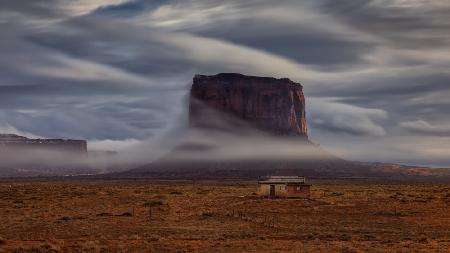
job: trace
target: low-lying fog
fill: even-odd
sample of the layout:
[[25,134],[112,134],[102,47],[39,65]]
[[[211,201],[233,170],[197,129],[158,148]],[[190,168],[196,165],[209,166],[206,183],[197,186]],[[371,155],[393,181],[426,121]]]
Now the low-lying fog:
[[330,155],[303,137],[275,136],[259,130],[245,122],[230,116],[225,116],[209,109],[204,114],[205,127],[199,128],[188,128],[186,117],[181,119],[169,129],[160,135],[140,142],[135,142],[123,147],[118,152],[98,151],[92,151],[88,145],[88,154],[84,155],[52,150],[12,150],[2,153],[0,165],[3,169],[20,168],[26,168],[54,174],[103,173],[127,170],[157,161],[174,162],[213,161],[276,160],[313,159],[329,158]]

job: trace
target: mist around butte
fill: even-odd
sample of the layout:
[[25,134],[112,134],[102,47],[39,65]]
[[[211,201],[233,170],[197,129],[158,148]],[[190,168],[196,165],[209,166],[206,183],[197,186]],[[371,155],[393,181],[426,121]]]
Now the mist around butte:
[[[326,160],[339,161],[339,165],[329,163],[317,167],[354,168],[375,162],[439,168],[450,167],[450,123],[447,118],[450,74],[448,70],[450,60],[448,56],[450,23],[448,17],[450,6],[446,1],[423,2],[414,0],[402,1],[343,1],[339,3],[323,0],[307,3],[303,1],[280,1],[275,8],[270,1],[173,1],[79,1],[72,3],[51,0],[46,5],[21,1],[13,3],[1,3],[0,26],[2,33],[0,67],[0,132],[36,139],[70,139],[87,141],[87,155],[54,154],[54,150],[28,150],[3,154],[1,168],[6,174],[13,170],[34,174],[37,170],[26,170],[33,163],[46,165],[34,167],[52,174],[93,174],[125,171],[138,168],[151,168],[150,164],[169,160],[178,161],[231,162],[267,159],[275,161]],[[232,107],[232,120],[222,118],[223,111],[207,103],[214,113],[207,114],[206,122],[216,122],[217,128],[198,131],[190,125],[191,88],[195,74],[211,76],[220,73],[241,73],[249,76],[286,78],[303,85],[305,122],[308,143],[260,127],[254,118],[247,120]],[[261,116],[278,106],[268,101],[269,106],[257,112]],[[277,114],[288,112],[291,108],[281,108],[270,116],[276,122]],[[258,95],[262,102],[264,95],[255,90],[252,95]],[[307,169],[309,165],[296,165],[295,168]],[[273,167],[291,167],[278,164]]]

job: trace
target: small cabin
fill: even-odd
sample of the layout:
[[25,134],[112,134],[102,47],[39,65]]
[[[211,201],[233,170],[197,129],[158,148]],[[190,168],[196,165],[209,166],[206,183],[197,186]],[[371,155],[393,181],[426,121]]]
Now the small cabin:
[[271,198],[310,198],[310,189],[311,185],[307,184],[305,177],[295,176],[271,176],[266,178],[265,178],[258,181],[258,195]]

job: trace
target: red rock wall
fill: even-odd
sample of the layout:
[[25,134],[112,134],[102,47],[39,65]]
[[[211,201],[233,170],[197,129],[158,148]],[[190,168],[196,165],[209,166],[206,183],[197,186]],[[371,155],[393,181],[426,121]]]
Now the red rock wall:
[[208,107],[236,117],[250,123],[257,128],[271,133],[277,135],[290,135],[307,137],[307,128],[305,110],[305,100],[302,86],[286,78],[280,79],[265,77],[261,77],[247,76],[239,74],[220,74],[212,76],[196,75],[193,80],[190,99],[190,113],[189,118],[191,127],[203,127],[209,119],[203,115],[204,111],[203,108]]

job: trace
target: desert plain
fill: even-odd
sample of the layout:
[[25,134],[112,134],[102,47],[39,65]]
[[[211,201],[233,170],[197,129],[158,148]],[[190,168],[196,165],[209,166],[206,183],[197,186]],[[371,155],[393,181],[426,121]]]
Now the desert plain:
[[311,199],[265,199],[256,195],[257,181],[165,181],[141,180],[35,180],[11,181],[5,180],[0,182],[0,252],[214,252],[436,252],[450,252],[450,184],[416,183],[385,183],[361,181],[312,180]]

